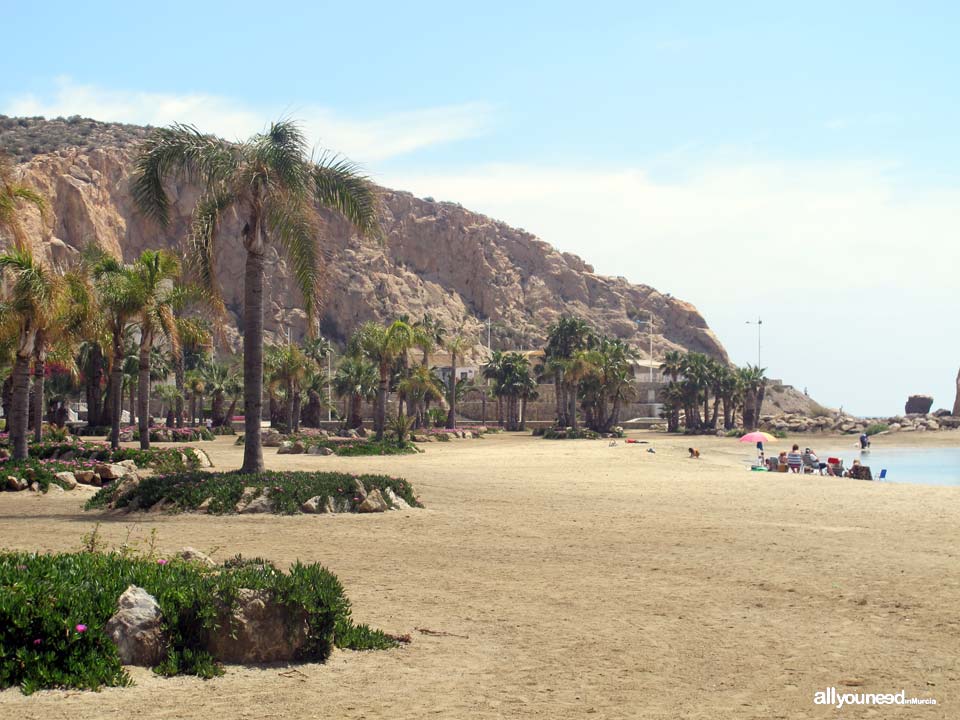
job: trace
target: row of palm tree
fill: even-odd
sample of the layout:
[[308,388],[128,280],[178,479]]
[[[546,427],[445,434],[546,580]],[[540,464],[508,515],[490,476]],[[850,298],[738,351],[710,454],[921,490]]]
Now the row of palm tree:
[[498,424],[509,431],[522,431],[526,429],[526,406],[528,401],[536,399],[539,394],[537,389],[538,385],[529,359],[525,353],[494,351],[490,359],[483,368],[482,376],[491,382],[491,393],[497,399],[498,411]]
[[[154,130],[140,146],[131,183],[132,198],[139,211],[165,228],[170,221],[169,183],[187,182],[199,188],[186,255],[207,299],[214,307],[223,308],[216,280],[216,260],[225,249],[221,221],[227,211],[240,215],[243,224],[239,239],[245,252],[243,323],[243,378],[246,433],[243,472],[262,472],[263,462],[260,434],[264,366],[263,287],[267,251],[273,246],[288,257],[309,319],[313,319],[321,294],[320,208],[332,211],[346,219],[362,237],[380,237],[376,188],[350,163],[332,154],[314,158],[297,123],[282,121],[243,142],[230,142],[182,124]],[[84,358],[93,367],[103,360],[109,368],[107,415],[111,421],[111,444],[118,445],[122,402],[124,341],[129,325],[139,326],[138,401],[141,446],[149,447],[150,350],[161,334],[176,354],[192,321],[183,313],[188,303],[170,282],[179,274],[175,259],[162,251],[147,251],[131,266],[101,252],[73,274],[58,272],[33,255],[22,218],[26,204],[47,212],[41,195],[17,182],[10,162],[0,162],[0,234],[10,238],[13,246],[0,259],[10,289],[0,304],[0,325],[15,337],[10,425],[15,457],[26,457],[30,363],[34,365],[35,402],[42,403],[42,367],[46,356],[75,320],[85,327],[80,335],[95,339],[99,351],[90,347]],[[186,393],[186,369],[182,361],[173,363],[180,404]],[[90,396],[98,393],[96,371],[90,374]],[[74,317],[82,307],[97,309],[86,318]],[[84,306],[72,294],[82,291]],[[190,332],[190,343],[201,339]]]
[[743,427],[749,430],[756,429],[765,392],[766,380],[764,368],[748,365],[741,368],[732,367],[701,353],[670,351],[664,357],[660,370],[671,379],[663,391],[664,413],[670,431],[677,432],[680,428],[680,414],[683,413],[684,429],[688,431],[716,431],[722,406],[722,425],[725,430],[736,428],[737,414],[742,413]]
[[563,316],[549,326],[541,371],[543,376],[553,378],[556,397],[556,421],[558,426],[579,429],[578,407],[583,410],[586,426],[593,430],[605,433],[619,423],[622,404],[634,398],[633,367],[631,362],[637,358],[637,351],[623,340],[602,335],[581,318]]

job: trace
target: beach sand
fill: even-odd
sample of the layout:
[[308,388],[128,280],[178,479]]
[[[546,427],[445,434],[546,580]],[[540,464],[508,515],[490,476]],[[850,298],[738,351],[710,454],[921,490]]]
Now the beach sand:
[[[87,692],[0,693],[0,718],[521,718],[836,718],[838,711],[813,704],[814,692],[833,685],[841,692],[878,692],[937,698],[937,707],[902,709],[849,707],[839,711],[844,717],[960,718],[960,489],[748,472],[744,467],[754,450],[729,439],[675,437],[633,432],[654,447],[595,441],[550,441],[515,435],[428,445],[424,455],[383,458],[279,456],[267,448],[267,467],[385,472],[410,479],[428,509],[363,516],[270,516],[130,515],[113,519],[80,511],[81,492],[49,497],[0,493],[0,536],[7,549],[73,550],[98,519],[108,542],[156,533],[166,553],[188,544],[222,559],[241,553],[286,565],[297,559],[321,562],[338,575],[352,599],[355,619],[394,633],[411,633],[412,643],[398,650],[362,653],[337,651],[326,665],[258,668],[228,667],[225,677],[209,681],[181,677],[167,680],[134,668],[135,688]],[[220,469],[238,467],[242,456],[230,437],[204,444]],[[960,432],[885,437],[885,444],[957,445]],[[702,450],[700,460],[686,459],[690,444]],[[424,635],[417,627],[449,634]]]

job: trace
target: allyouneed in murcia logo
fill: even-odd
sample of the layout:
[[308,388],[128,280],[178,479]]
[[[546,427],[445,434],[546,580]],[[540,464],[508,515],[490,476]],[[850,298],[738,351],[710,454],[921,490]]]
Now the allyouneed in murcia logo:
[[814,696],[814,704],[821,705],[831,705],[838,709],[846,705],[936,705],[937,701],[933,698],[906,697],[906,691],[902,690],[897,693],[842,693],[837,691],[835,687],[831,687],[816,692]]

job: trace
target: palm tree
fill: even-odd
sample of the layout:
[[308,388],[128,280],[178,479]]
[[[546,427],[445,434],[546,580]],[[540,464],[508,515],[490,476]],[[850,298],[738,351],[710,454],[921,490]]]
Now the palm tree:
[[738,370],[739,379],[744,393],[743,417],[744,429],[748,431],[757,429],[766,385],[765,368],[749,365]]
[[11,161],[6,155],[0,154],[0,237],[7,236],[11,239],[14,247],[22,250],[28,248],[29,242],[21,217],[24,205],[31,205],[40,212],[42,217],[46,217],[47,211],[47,204],[42,195],[29,187],[16,181],[14,177],[14,167]]
[[414,417],[415,428],[420,428],[425,424],[426,406],[429,401],[443,401],[443,387],[431,370],[422,364],[411,370],[398,384],[397,392],[405,397],[408,404],[408,414]]
[[151,361],[151,354],[158,331],[167,337],[175,353],[180,351],[173,308],[176,301],[172,281],[179,276],[180,270],[177,260],[170,254],[162,250],[155,251],[145,250],[133,264],[130,271],[138,306],[137,311],[140,334],[139,351],[138,406],[137,410],[141,449],[149,449]]
[[413,339],[413,331],[409,324],[397,319],[388,327],[372,322],[365,323],[352,336],[348,345],[348,353],[356,357],[364,357],[376,365],[379,375],[379,385],[375,418],[376,439],[382,440],[385,428],[386,414],[386,403],[391,373],[394,363],[412,347]]
[[202,381],[202,392],[210,395],[212,400],[211,411],[211,423],[215,428],[228,424],[228,415],[224,410],[226,399],[236,385],[238,380],[236,374],[226,365],[215,361],[204,365],[200,370],[200,377]]
[[10,277],[11,283],[8,296],[0,303],[0,324],[4,325],[5,334],[16,338],[15,356],[12,373],[13,383],[8,427],[15,460],[28,457],[28,437],[30,378],[30,365],[38,345],[38,336],[50,328],[63,292],[63,280],[27,248],[14,248],[0,256],[0,268]]
[[451,367],[451,371],[448,390],[448,414],[446,424],[447,429],[456,429],[456,411],[457,369],[457,363],[458,357],[462,357],[464,352],[472,346],[465,336],[459,333],[446,341],[445,346],[450,355]]
[[111,354],[110,360],[111,446],[115,449],[119,448],[120,424],[122,411],[123,363],[125,352],[124,341],[126,328],[136,317],[142,307],[141,292],[134,274],[116,259],[105,254],[101,251],[92,250],[90,255],[95,289],[101,319],[110,338]]
[[294,276],[303,296],[304,310],[311,319],[318,305],[321,255],[317,244],[318,224],[317,206],[339,213],[363,236],[380,236],[375,188],[349,162],[326,154],[316,163],[308,156],[306,138],[295,123],[281,120],[243,143],[231,143],[184,125],[155,130],[141,148],[131,186],[136,204],[146,215],[166,226],[170,202],[163,185],[168,178],[187,179],[199,185],[202,195],[195,208],[190,242],[201,280],[216,292],[215,263],[221,216],[230,208],[238,212],[243,222],[242,242],[246,253],[243,323],[245,440],[242,472],[259,473],[264,469],[260,432],[263,386],[263,285],[267,248],[273,243],[283,249],[291,260]]
[[203,368],[199,368],[185,373],[185,387],[189,393],[190,403],[190,425],[195,426],[198,418],[197,411],[198,399],[200,406],[200,413],[202,414],[203,397],[205,392],[205,381],[203,375]]
[[414,338],[415,344],[422,352],[421,365],[425,367],[429,364],[429,354],[434,348],[443,346],[446,333],[445,328],[436,321],[430,314],[426,314],[421,320],[416,322],[413,326],[415,333]]
[[281,388],[285,399],[285,423],[288,433],[298,432],[299,428],[300,406],[302,399],[302,385],[307,376],[311,362],[296,344],[287,343],[280,345],[268,345],[265,364],[270,378],[269,386],[274,389]]
[[363,401],[370,401],[376,398],[379,385],[377,367],[370,361],[363,357],[347,356],[342,361],[333,379],[333,388],[338,396],[347,398],[348,406],[346,414],[347,418],[347,428],[352,429],[359,428],[362,424],[361,410]]
[[[593,331],[585,320],[575,317],[562,316],[559,320],[549,326],[547,330],[547,343],[544,349],[544,359],[547,370],[553,374],[557,408],[557,426],[564,427],[573,424],[570,417],[572,408],[575,415],[576,399],[576,383],[572,384],[564,380],[565,369],[576,352],[588,348],[593,342]],[[573,387],[573,397],[570,396],[570,387]]]

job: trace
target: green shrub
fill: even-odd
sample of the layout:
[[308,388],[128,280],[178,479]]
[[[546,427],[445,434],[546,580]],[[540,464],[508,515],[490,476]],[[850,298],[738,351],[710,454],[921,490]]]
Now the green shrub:
[[546,439],[598,439],[601,435],[593,430],[585,429],[580,429],[574,430],[571,428],[546,428],[543,432],[542,436]]
[[885,423],[875,423],[870,425],[866,428],[864,432],[869,436],[875,435],[889,430],[889,425]]
[[9,476],[25,479],[28,483],[37,482],[42,491],[46,493],[51,483],[67,489],[65,484],[56,479],[55,474],[62,471],[73,472],[94,469],[94,462],[87,460],[72,460],[68,461],[48,460],[43,460],[35,458],[29,458],[22,460],[7,460],[0,464],[3,479]]
[[746,433],[744,431],[742,428],[734,428],[729,430],[724,433],[724,437],[731,438],[735,437],[739,437]]
[[232,425],[228,424],[227,425],[215,426],[209,429],[214,436],[218,436],[229,435],[229,436],[236,435],[236,432]]
[[222,608],[234,606],[240,589],[266,590],[281,604],[304,611],[308,619],[308,641],[299,660],[316,662],[326,660],[333,646],[355,650],[395,647],[398,641],[384,633],[353,624],[349,602],[337,577],[319,565],[295,563],[287,574],[265,561],[209,568],[177,559],[166,561],[114,553],[81,552],[52,555],[0,553],[0,689],[18,685],[26,695],[43,688],[97,689],[103,686],[126,686],[132,683],[103,627],[116,610],[117,599],[130,584],[142,587],[158,601],[163,617],[163,630],[170,647],[167,659],[154,670],[162,675],[189,674],[210,677],[223,673],[223,668],[203,649]]
[[258,474],[244,474],[238,471],[218,473],[190,471],[166,475],[156,475],[142,479],[136,487],[107,486],[103,488],[86,503],[87,510],[111,506],[118,508],[131,507],[144,511],[162,501],[167,502],[170,512],[197,510],[207,499],[211,500],[206,511],[211,514],[228,514],[236,512],[236,506],[247,487],[256,488],[252,497],[258,497],[265,491],[269,491],[275,514],[296,514],[306,500],[320,495],[324,503],[328,497],[334,501],[345,501],[354,512],[361,502],[355,491],[355,480],[360,480],[368,490],[375,488],[383,491],[389,488],[410,505],[420,506],[407,480],[381,475],[358,475],[341,472],[279,472],[269,471]]
[[789,435],[783,430],[779,430],[775,429],[770,432],[775,438],[780,439],[786,439]]
[[[67,443],[50,442],[32,443],[29,448],[30,457],[36,459],[58,459],[62,461],[70,459],[80,459],[111,463],[131,460],[140,468],[174,467],[183,469],[197,466],[197,461],[192,448],[187,447],[177,448],[152,448],[148,450],[124,447],[114,450],[106,442],[76,441]],[[184,464],[183,455],[187,455],[187,464]]]

